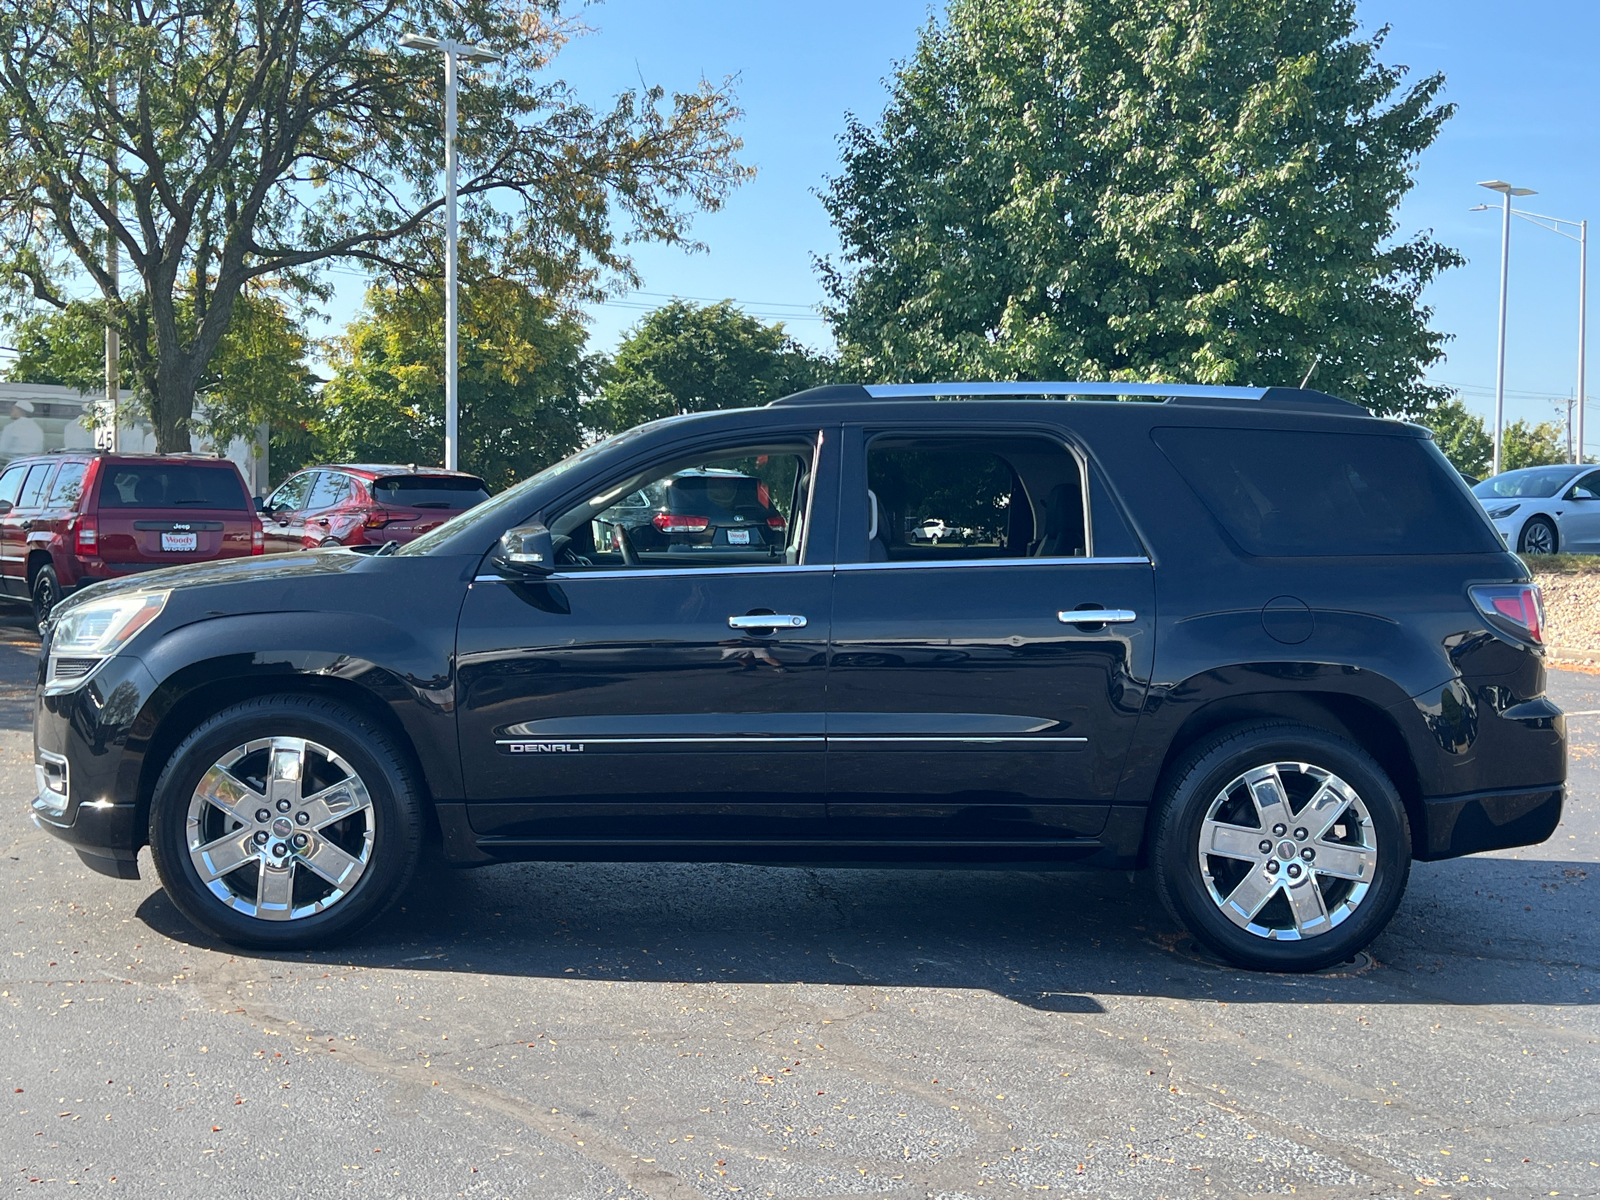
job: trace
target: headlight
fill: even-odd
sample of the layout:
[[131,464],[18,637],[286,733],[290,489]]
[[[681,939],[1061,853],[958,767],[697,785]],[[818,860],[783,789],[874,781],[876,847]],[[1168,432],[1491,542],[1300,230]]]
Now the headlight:
[[1499,520],[1510,516],[1517,511],[1520,504],[1516,503],[1506,505],[1502,505],[1487,511],[1488,517],[1492,520]]
[[61,692],[77,687],[106,659],[116,654],[146,625],[162,612],[170,591],[134,593],[82,604],[73,608],[55,622],[51,640],[46,692]]

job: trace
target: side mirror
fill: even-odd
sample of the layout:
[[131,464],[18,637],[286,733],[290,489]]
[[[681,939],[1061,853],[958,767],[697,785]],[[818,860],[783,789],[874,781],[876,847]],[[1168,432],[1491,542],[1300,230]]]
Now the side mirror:
[[10,512],[14,507],[11,501],[0,499],[0,515],[2,515]]
[[501,538],[493,559],[503,569],[519,575],[545,576],[554,573],[556,566],[552,535],[545,525],[535,523],[508,530]]
[[254,505],[254,509],[258,514],[267,512],[268,510],[266,499],[260,496],[256,496],[253,501]]

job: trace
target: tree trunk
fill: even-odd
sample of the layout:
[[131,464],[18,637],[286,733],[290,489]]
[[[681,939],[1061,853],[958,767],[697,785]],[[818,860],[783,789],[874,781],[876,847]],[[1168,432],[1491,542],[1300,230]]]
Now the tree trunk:
[[186,453],[191,451],[190,424],[194,409],[195,389],[192,379],[176,376],[158,368],[156,386],[151,396],[150,409],[156,436],[156,451],[161,454]]

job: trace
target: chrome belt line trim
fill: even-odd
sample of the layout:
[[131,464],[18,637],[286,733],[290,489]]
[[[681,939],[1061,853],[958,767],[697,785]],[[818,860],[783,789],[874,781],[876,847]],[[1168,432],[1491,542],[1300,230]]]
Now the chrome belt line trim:
[[559,571],[549,575],[512,578],[495,574],[482,574],[474,576],[474,582],[524,583],[537,582],[568,582],[586,579],[693,576],[737,574],[819,573],[834,571],[833,565],[809,565],[786,564],[772,565],[642,568],[564,572]]
[[836,571],[855,571],[897,569],[934,569],[1024,567],[1070,567],[1080,565],[1151,565],[1147,557],[1078,557],[1074,558],[1002,558],[938,561],[918,560],[835,564]]
[[1068,567],[1080,565],[1151,565],[1147,557],[1080,557],[1076,558],[1021,558],[927,561],[847,563],[820,565],[798,565],[643,568],[556,573],[540,577],[512,578],[494,574],[477,574],[473,581],[491,583],[567,582],[586,579],[659,577],[743,574],[808,573],[896,569],[950,569],[996,567]]

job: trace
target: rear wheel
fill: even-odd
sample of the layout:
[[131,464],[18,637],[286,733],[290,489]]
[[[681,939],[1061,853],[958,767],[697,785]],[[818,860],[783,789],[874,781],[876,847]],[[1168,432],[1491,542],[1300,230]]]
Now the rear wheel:
[[35,623],[41,629],[61,597],[61,589],[54,567],[47,565],[40,568],[35,577],[32,588],[32,600]]
[[1408,878],[1412,846],[1404,807],[1391,781],[1369,755],[1341,737],[1309,727],[1269,720],[1223,730],[1192,750],[1169,776],[1157,817],[1154,857],[1158,887],[1166,906],[1206,947],[1240,966],[1275,971],[1314,971],[1348,959],[1380,933],[1397,908]]
[[1518,552],[1536,555],[1551,555],[1558,552],[1559,536],[1554,524],[1545,516],[1536,516],[1527,522],[1519,536]]
[[157,871],[173,903],[198,926],[237,946],[292,950],[345,937],[380,914],[406,887],[419,858],[422,823],[420,794],[403,757],[386,732],[344,706],[305,696],[269,696],[240,703],[210,718],[179,745],[158,781],[151,809],[150,842]]

